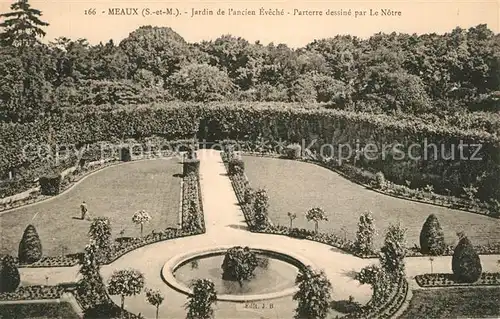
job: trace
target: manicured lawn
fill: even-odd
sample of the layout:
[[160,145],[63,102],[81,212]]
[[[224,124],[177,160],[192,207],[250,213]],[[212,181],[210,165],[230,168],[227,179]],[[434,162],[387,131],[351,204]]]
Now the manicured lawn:
[[400,318],[416,319],[420,318],[424,319],[431,318],[498,318],[500,315],[500,307],[499,303],[500,297],[500,288],[455,288],[451,289],[421,290],[413,290],[413,295],[409,307]]
[[20,304],[0,305],[0,318],[19,319],[79,319],[79,316],[74,311],[70,304],[65,302],[61,303],[40,303]]
[[361,186],[347,180],[338,174],[317,165],[289,160],[244,156],[245,170],[251,185],[255,188],[264,187],[268,191],[270,198],[270,216],[274,224],[289,225],[288,212],[296,213],[298,218],[294,220],[294,227],[314,229],[314,223],[306,221],[304,214],[308,209],[318,206],[324,209],[328,213],[329,221],[320,223],[320,230],[333,231],[348,238],[354,239],[360,214],[365,211],[372,211],[377,229],[379,234],[376,240],[377,245],[381,244],[387,228],[390,223],[400,223],[408,229],[407,236],[408,246],[418,245],[421,227],[429,214],[434,213],[438,218],[445,234],[445,240],[451,244],[456,243],[456,231],[464,231],[474,244],[485,244],[500,241],[500,220],[476,214],[420,203],[395,198],[368,190]]
[[49,201],[7,212],[0,215],[1,237],[0,253],[17,254],[19,242],[26,226],[31,223],[35,226],[41,239],[44,255],[60,255],[63,250],[67,253],[80,252],[88,242],[88,233],[90,221],[80,219],[80,204],[85,199],[91,217],[104,216],[110,219],[114,238],[119,237],[119,232],[124,229],[124,236],[140,236],[140,227],[133,224],[131,220],[134,212],[144,209],[151,215],[152,221],[144,226],[144,234],[169,227],[177,227],[180,199],[180,178],[173,175],[182,173],[182,166],[176,159],[171,160],[152,160],[129,163],[108,168],[91,175],[67,192]]

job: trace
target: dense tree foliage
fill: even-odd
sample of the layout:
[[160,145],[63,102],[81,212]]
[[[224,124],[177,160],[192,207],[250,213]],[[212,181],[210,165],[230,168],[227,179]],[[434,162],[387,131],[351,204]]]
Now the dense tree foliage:
[[[367,39],[346,35],[316,40],[301,48],[293,49],[284,44],[251,43],[242,38],[224,34],[215,40],[189,43],[169,27],[143,26],[132,32],[117,45],[112,41],[91,45],[84,39],[58,38],[46,45],[38,42],[44,34],[45,22],[39,20],[40,12],[30,7],[26,0],[22,0],[13,4],[10,12],[4,14],[5,21],[1,26],[0,68],[5,76],[0,81],[1,112],[0,117],[2,121],[31,121],[41,114],[55,112],[62,107],[76,107],[88,104],[134,104],[173,99],[204,101],[227,99],[246,101],[325,102],[332,107],[365,112],[416,114],[426,117],[429,113],[442,115],[456,112],[479,111],[494,112],[500,110],[500,35],[495,34],[483,24],[468,29],[458,28],[444,34],[376,34]],[[19,51],[18,42],[22,43],[23,51]]]
[[192,294],[188,296],[188,301],[185,306],[187,311],[186,319],[209,319],[214,318],[214,313],[213,306],[217,301],[217,295],[214,283],[208,279],[198,279],[193,282],[192,289]]
[[298,302],[294,317],[296,319],[306,319],[310,318],[319,319],[324,319],[328,316],[332,295],[332,285],[323,271],[317,271],[308,266],[297,275],[296,280],[299,289],[292,298]]
[[254,276],[254,272],[258,265],[258,259],[256,253],[252,251],[247,247],[236,246],[231,248],[226,252],[225,257],[221,266],[223,271],[222,278],[225,280],[236,281],[242,286],[244,281],[251,280]]

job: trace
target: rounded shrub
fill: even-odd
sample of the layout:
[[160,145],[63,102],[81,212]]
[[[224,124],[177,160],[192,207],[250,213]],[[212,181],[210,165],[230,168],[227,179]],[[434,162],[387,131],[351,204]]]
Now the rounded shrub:
[[62,178],[60,174],[54,174],[56,173],[49,175],[40,177],[39,180],[40,189],[42,194],[51,196],[59,194],[61,186]]
[[452,267],[453,273],[457,282],[466,283],[472,283],[476,281],[480,278],[482,272],[482,268],[480,258],[470,241],[466,236],[462,236],[454,251],[452,259]]
[[232,175],[240,174],[244,172],[244,161],[238,158],[232,158],[229,162],[229,174]]
[[446,246],[444,239],[444,234],[437,218],[434,214],[430,214],[423,225],[420,234],[420,241],[421,253],[436,256],[441,255],[444,253]]
[[33,263],[40,260],[42,256],[42,246],[41,241],[37,232],[34,226],[30,224],[26,227],[19,245],[18,256],[20,262],[25,263]]
[[296,143],[295,143],[287,146],[285,150],[286,157],[290,159],[297,159],[301,158],[302,151],[301,153],[301,151],[302,149],[300,145]]
[[375,186],[380,189],[381,189],[385,188],[386,184],[386,180],[384,174],[381,172],[377,172],[375,175]]
[[183,175],[186,176],[192,175],[197,176],[199,176],[200,159],[188,159],[183,161]]
[[1,281],[0,289],[0,293],[10,292],[14,292],[20,284],[20,274],[15,264],[13,256],[6,256],[1,259],[0,266],[0,283]]

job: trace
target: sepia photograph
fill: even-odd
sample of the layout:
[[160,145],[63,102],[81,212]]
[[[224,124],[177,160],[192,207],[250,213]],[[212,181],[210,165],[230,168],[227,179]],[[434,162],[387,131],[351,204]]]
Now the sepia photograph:
[[198,0],[186,1],[78,0],[0,0],[0,319],[421,319],[500,318],[500,2],[490,0],[425,2],[417,0],[314,1]]

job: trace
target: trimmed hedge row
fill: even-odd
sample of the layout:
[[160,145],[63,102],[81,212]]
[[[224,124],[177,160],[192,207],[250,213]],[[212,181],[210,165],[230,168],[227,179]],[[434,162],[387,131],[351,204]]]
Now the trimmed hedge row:
[[434,273],[419,275],[415,276],[415,280],[420,287],[442,287],[465,286],[500,286],[500,273],[489,273],[483,272],[480,277],[479,280],[473,283],[461,283],[456,281],[454,274],[448,273]]
[[391,286],[391,291],[390,291],[388,299],[383,302],[379,302],[376,306],[371,299],[365,306],[364,306],[358,311],[349,314],[341,318],[351,319],[382,318],[392,318],[401,307],[405,301],[408,293],[409,286],[406,278],[402,277],[401,276],[395,284]]
[[68,285],[49,286],[35,285],[33,286],[29,286],[19,287],[15,292],[3,293],[0,294],[0,300],[5,301],[27,300],[48,299],[59,299],[66,290]]
[[[377,115],[319,108],[305,108],[294,104],[272,103],[220,103],[202,104],[177,102],[144,106],[118,107],[112,110],[93,107],[84,107],[78,110],[68,111],[57,117],[46,117],[35,123],[21,124],[0,124],[0,151],[3,155],[0,161],[0,175],[5,175],[10,169],[33,164],[34,159],[24,156],[22,151],[28,145],[83,145],[105,140],[110,141],[127,138],[139,138],[157,135],[170,139],[191,137],[196,133],[201,139],[204,131],[213,140],[240,139],[299,142],[305,146],[301,149],[306,150],[312,141],[317,141],[308,149],[318,155],[323,144],[331,144],[335,148],[333,155],[343,157],[346,150],[338,149],[340,145],[363,146],[373,143],[381,152],[387,144],[399,143],[403,152],[408,155],[410,146],[416,143],[421,146],[426,142],[442,146],[446,153],[450,153],[452,149],[457,151],[460,144],[482,144],[481,148],[476,157],[482,157],[480,161],[466,160],[416,160],[408,158],[397,160],[394,153],[388,151],[384,159],[360,160],[360,166],[383,172],[388,180],[401,184],[407,181],[415,188],[431,184],[438,193],[448,190],[453,194],[458,194],[471,184],[478,187],[481,197],[500,199],[500,188],[498,182],[500,175],[500,138],[493,132],[469,130],[454,126],[426,124],[422,120],[386,115]],[[422,147],[413,149],[413,156],[425,155]],[[466,148],[465,155],[470,156],[475,150]]]

